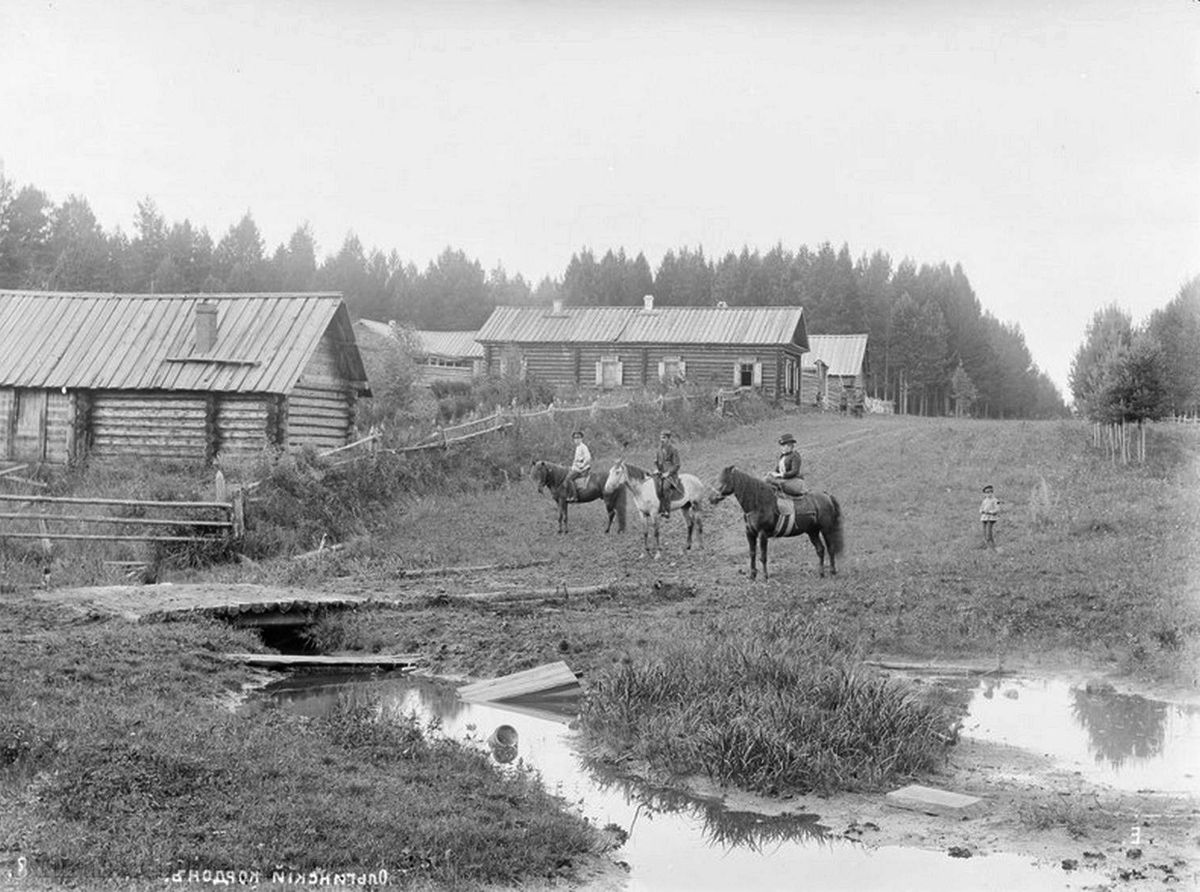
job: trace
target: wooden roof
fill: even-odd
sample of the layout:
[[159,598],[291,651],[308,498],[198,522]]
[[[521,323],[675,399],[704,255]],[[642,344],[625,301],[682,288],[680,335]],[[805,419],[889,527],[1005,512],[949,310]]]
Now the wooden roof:
[[[426,355],[441,357],[451,359],[482,359],[484,355],[483,348],[476,340],[477,331],[449,331],[415,330],[410,331]],[[368,319],[360,319],[355,321],[354,325],[381,337],[396,338],[391,324]]]
[[863,371],[863,365],[867,344],[868,334],[858,334],[830,335],[809,335],[810,352],[804,359],[804,365],[814,365],[816,360],[822,360],[828,367],[828,374],[836,376],[856,376]]
[[583,307],[560,308],[500,306],[495,309],[475,338],[481,343],[561,343],[568,342],[630,344],[634,343],[756,345],[793,344],[807,350],[808,340],[802,307],[786,307]]
[[[154,295],[0,291],[0,386],[42,388],[290,393],[326,331],[332,327],[345,377],[364,395],[369,394],[365,369],[354,338],[349,314],[339,293],[319,293]],[[217,332],[214,347],[204,354],[196,351],[196,308],[203,302],[217,305]]]

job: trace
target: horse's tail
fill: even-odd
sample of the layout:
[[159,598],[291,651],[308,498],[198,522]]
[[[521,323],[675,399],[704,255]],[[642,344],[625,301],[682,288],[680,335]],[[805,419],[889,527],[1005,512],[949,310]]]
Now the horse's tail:
[[614,494],[612,504],[615,509],[618,522],[618,532],[625,532],[626,526],[627,486],[620,486]]
[[833,518],[831,526],[824,534],[830,553],[835,556],[841,554],[845,546],[842,512],[838,501],[833,495],[829,495],[833,511]]

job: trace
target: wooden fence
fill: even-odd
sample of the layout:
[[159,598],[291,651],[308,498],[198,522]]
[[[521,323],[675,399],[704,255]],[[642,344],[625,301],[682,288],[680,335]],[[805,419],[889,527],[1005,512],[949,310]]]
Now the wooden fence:
[[[0,494],[0,539],[40,539],[47,545],[50,540],[84,540],[166,542],[210,542],[217,535],[241,538],[244,533],[244,508],[240,490],[235,490],[229,501],[152,501],[117,499],[57,497],[23,494]],[[13,528],[19,523],[37,523],[38,530],[20,530]],[[122,508],[122,514],[102,513],[104,508]],[[189,529],[186,534],[178,532],[180,527]]]
[[1128,464],[1132,461],[1144,463],[1146,459],[1146,426],[1141,423],[1128,423],[1123,421],[1118,423],[1092,423],[1093,447],[1103,450],[1108,458],[1115,464],[1118,460],[1123,464]]

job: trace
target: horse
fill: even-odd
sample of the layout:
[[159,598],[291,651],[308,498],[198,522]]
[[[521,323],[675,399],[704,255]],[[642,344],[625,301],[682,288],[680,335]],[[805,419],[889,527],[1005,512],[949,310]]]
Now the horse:
[[[609,494],[604,491],[605,475],[592,471],[585,477],[576,480],[577,501],[581,503],[603,498],[608,518],[604,532],[609,533],[615,516],[618,523],[618,532],[624,532],[626,527],[626,499],[623,491]],[[548,488],[558,507],[558,534],[568,533],[568,501],[564,483],[570,468],[562,465],[536,459],[532,464],[532,475],[539,493]]]
[[[767,542],[769,538],[797,536],[807,534],[816,550],[820,564],[820,576],[825,577],[824,557],[828,549],[831,576],[837,574],[835,558],[844,548],[842,513],[837,498],[827,493],[812,492],[799,497],[781,496],[770,484],[728,465],[721,473],[711,502],[715,504],[731,494],[735,496],[744,513],[746,533],[750,556],[750,579],[757,578],[756,543],[761,551],[761,560],[764,579],[768,579],[767,562]],[[794,509],[790,513],[784,510],[790,500]]]
[[[628,491],[632,496],[636,508],[642,516],[643,544],[647,557],[652,554],[649,545],[649,529],[653,526],[655,548],[653,554],[654,559],[662,558],[659,533],[659,501],[653,475],[634,465],[618,460],[610,469],[604,488],[605,494]],[[678,477],[684,493],[670,501],[671,507],[681,509],[687,524],[687,539],[686,550],[691,550],[694,533],[698,549],[703,547],[703,526],[701,514],[705,486],[699,478],[691,474],[681,473]]]

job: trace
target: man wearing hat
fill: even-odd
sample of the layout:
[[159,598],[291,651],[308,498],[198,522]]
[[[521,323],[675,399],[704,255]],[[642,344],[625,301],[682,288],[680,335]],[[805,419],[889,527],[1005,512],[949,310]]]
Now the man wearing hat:
[[769,473],[766,477],[767,482],[782,492],[790,496],[801,496],[808,492],[807,484],[801,472],[801,457],[795,450],[795,437],[791,434],[783,434],[778,441],[780,448],[780,456],[777,469]]
[[662,517],[669,517],[672,491],[682,492],[682,487],[679,482],[678,475],[681,462],[678,450],[673,444],[671,431],[665,429],[660,436],[660,441],[655,460],[657,493],[660,501],[659,512]]

